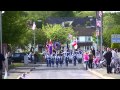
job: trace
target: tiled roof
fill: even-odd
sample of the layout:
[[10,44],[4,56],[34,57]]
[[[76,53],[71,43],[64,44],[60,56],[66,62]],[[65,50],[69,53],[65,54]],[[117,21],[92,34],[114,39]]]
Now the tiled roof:
[[78,36],[92,36],[93,35],[93,31],[94,33],[96,29],[94,28],[89,28],[77,27],[73,27],[74,31],[76,31]]
[[45,22],[45,23],[52,24],[62,24],[62,22],[71,21],[73,21],[72,26],[76,27],[74,26],[79,25],[80,25],[84,26],[88,20],[89,21],[91,22],[89,23],[91,23],[92,26],[95,26],[96,24],[96,19],[93,17],[91,21],[89,20],[91,19],[90,18],[90,17],[81,18],[75,17],[62,17],[58,18],[50,17],[46,19]]

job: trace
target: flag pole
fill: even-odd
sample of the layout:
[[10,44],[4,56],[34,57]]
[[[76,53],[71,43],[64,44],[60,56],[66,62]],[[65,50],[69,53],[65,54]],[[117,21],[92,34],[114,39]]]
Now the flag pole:
[[34,31],[34,54],[35,52],[35,29]]
[[102,14],[100,18],[101,22],[101,26],[100,31],[101,33],[100,34],[101,38],[99,39],[101,39],[100,44],[101,42],[100,47],[100,54],[101,60],[103,55],[102,54],[102,47],[103,39],[102,35],[103,29],[103,11],[101,11]]
[[0,45],[1,47],[1,54],[2,52],[2,11],[0,11],[0,32],[1,36],[0,34],[1,43]]
[[35,30],[36,26],[34,21],[33,23],[33,27],[32,28],[34,32],[33,31],[34,37],[34,55],[35,53]]

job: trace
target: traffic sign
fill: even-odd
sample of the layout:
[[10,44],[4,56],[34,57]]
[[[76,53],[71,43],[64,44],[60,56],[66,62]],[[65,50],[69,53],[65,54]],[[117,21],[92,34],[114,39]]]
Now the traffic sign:
[[120,34],[112,34],[111,37],[111,42],[114,43],[120,43]]

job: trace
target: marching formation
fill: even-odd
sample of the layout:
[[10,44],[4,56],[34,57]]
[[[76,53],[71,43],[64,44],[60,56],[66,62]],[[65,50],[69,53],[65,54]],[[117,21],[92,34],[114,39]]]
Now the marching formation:
[[47,53],[45,55],[45,60],[48,68],[49,67],[54,67],[56,64],[56,67],[61,66],[61,68],[64,63],[67,67],[69,64],[73,64],[75,67],[77,63],[82,63],[82,57],[83,59],[82,55],[83,56],[82,54],[84,54],[80,51],[66,51],[68,52],[55,53],[51,54]]

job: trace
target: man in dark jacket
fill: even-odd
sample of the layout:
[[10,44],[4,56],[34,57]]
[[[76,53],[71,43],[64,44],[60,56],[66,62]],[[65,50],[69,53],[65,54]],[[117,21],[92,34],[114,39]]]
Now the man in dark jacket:
[[107,51],[104,56],[107,62],[107,73],[112,73],[111,66],[110,65],[112,56],[112,52],[111,52],[110,48],[107,48]]
[[5,68],[5,61],[4,63],[5,59],[4,55],[0,53],[0,79],[2,79],[2,74],[3,64],[4,66]]
[[95,49],[93,47],[92,50],[91,49],[93,56],[95,56]]
[[93,55],[91,51],[89,54],[89,68],[93,69],[92,68],[93,60]]

